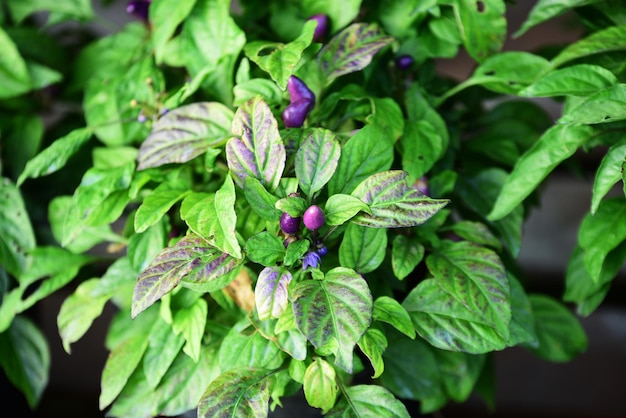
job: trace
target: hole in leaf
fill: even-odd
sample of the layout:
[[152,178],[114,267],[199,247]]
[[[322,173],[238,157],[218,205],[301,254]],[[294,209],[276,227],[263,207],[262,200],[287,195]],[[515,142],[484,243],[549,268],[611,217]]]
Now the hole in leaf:
[[482,1],[478,1],[476,2],[477,10],[479,13],[483,13],[485,10],[485,3]]
[[419,155],[417,156],[418,160],[422,161],[426,159],[425,158],[423,155]]
[[513,86],[518,84],[516,81],[510,80],[508,82],[509,85]]
[[611,119],[611,116],[610,115],[606,115],[603,120],[607,120]]
[[485,72],[484,75],[487,76],[491,76],[495,75],[496,72],[493,70],[492,70]]
[[258,51],[257,56],[259,56],[259,57],[271,55],[273,53],[278,49],[274,47],[266,47],[268,48],[264,48]]

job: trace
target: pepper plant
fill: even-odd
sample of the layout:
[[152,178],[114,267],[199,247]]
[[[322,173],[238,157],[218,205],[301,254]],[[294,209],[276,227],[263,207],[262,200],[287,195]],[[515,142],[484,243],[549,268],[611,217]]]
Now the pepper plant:
[[[567,362],[586,349],[587,339],[577,317],[589,315],[600,305],[626,256],[626,202],[617,183],[624,181],[626,98],[626,22],[624,6],[613,0],[538,1],[521,28],[507,28],[505,0],[302,0],[155,0],[124,3],[133,21],[101,36],[84,23],[101,22],[89,1],[0,1],[0,95],[2,146],[0,245],[2,304],[0,308],[0,363],[6,375],[35,409],[48,381],[48,344],[27,310],[59,289],[70,290],[58,314],[58,331],[68,354],[108,303],[116,310],[105,340],[109,355],[101,375],[100,409],[113,417],[173,416],[195,408],[202,417],[263,416],[302,390],[309,405],[332,417],[408,417],[407,401],[418,401],[422,414],[439,410],[449,402],[464,402],[474,391],[494,404],[492,353],[519,345],[548,361]],[[575,168],[577,154],[601,151],[591,202],[571,202],[590,206],[564,278],[563,297],[527,292],[519,258],[524,222],[541,196],[543,182],[555,168]],[[507,32],[517,36],[565,12],[572,12],[584,34],[578,42],[537,51],[502,51]],[[456,57],[463,50],[476,62],[472,75],[460,83],[438,73],[437,61]],[[562,104],[562,114],[554,121],[534,99],[541,96]]]

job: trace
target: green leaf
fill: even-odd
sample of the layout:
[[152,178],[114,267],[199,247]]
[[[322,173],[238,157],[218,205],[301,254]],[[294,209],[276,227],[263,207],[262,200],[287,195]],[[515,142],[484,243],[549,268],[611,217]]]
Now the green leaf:
[[442,378],[443,385],[448,396],[454,401],[460,403],[465,402],[472,392],[481,374],[486,359],[486,355],[477,355],[439,350],[435,350],[435,354]]
[[626,84],[619,84],[598,92],[592,95],[572,109],[568,109],[558,121],[558,123],[565,124],[587,124],[608,123],[626,119],[626,112],[624,109],[626,106]]
[[382,355],[387,347],[388,343],[385,335],[382,330],[374,328],[369,328],[359,341],[358,345],[362,352],[367,356],[371,363],[374,370],[373,379],[380,377],[384,370],[384,363]]
[[344,398],[325,416],[330,418],[365,417],[376,417],[391,416],[399,418],[409,418],[410,416],[404,404],[393,396],[385,387],[374,385],[358,385],[347,388],[346,393],[348,399]]
[[452,225],[449,229],[463,239],[469,241],[499,250],[501,249],[501,244],[497,237],[492,233],[486,225],[480,222],[468,221],[460,221]]
[[326,80],[326,85],[330,85],[337,77],[359,71],[368,66],[376,53],[393,41],[392,37],[386,36],[376,24],[358,23],[353,23],[332,38],[318,53],[318,65]]
[[200,399],[198,406],[198,416],[203,418],[226,417],[238,417],[265,418],[268,414],[268,405],[270,396],[268,376],[272,373],[262,369],[252,368],[240,368],[225,372],[212,381]]
[[534,326],[534,318],[530,301],[521,283],[513,276],[509,273],[509,281],[511,292],[511,309],[512,313],[510,325],[510,335],[508,345],[512,346],[524,343],[533,346],[537,344],[537,338]]
[[518,30],[513,35],[514,38],[519,37],[535,26],[565,13],[575,8],[598,2],[600,0],[563,0],[556,2],[549,0],[538,0],[531,10],[529,15]]
[[331,32],[335,32],[352,22],[357,16],[360,10],[362,0],[346,0],[339,3],[332,0],[304,0],[299,2],[304,16],[311,16],[317,14],[326,14],[329,18],[331,26]]
[[579,147],[592,137],[595,131],[592,127],[573,125],[555,125],[544,133],[538,141],[520,158],[505,183],[488,217],[492,221],[501,219],[507,215],[529,195],[533,192],[545,177],[564,160],[572,156]]
[[359,199],[349,195],[341,194],[336,194],[329,197],[325,204],[324,209],[326,220],[326,224],[333,226],[342,225],[354,216],[361,211],[368,213],[371,213],[369,206]]
[[247,44],[244,48],[244,52],[249,59],[254,62],[263,70],[268,73],[271,77],[282,90],[286,89],[288,80],[295,70],[296,66],[300,60],[304,50],[311,44],[316,25],[312,20],[305,23],[305,24],[299,37],[287,44],[263,41],[254,41]]
[[255,288],[255,303],[259,319],[279,318],[287,307],[289,300],[288,287],[292,279],[291,272],[279,267],[265,267],[259,274]]
[[239,106],[249,100],[258,95],[260,95],[269,105],[280,105],[283,99],[283,93],[274,81],[262,78],[255,78],[236,84],[234,87],[234,105]]
[[307,239],[302,239],[304,240],[299,240],[289,243],[285,254],[284,263],[285,265],[289,266],[293,265],[296,261],[300,260],[308,250],[310,246],[311,242]]
[[416,122],[422,120],[428,122],[435,130],[442,140],[444,150],[448,148],[450,140],[447,125],[443,118],[432,106],[430,96],[423,91],[420,85],[416,83],[412,83],[405,96],[405,103],[408,120]]
[[[232,327],[222,342],[219,353],[219,362],[221,370],[225,371],[242,367],[259,367],[271,369],[277,369],[283,362],[286,357],[276,344],[263,336],[258,332],[248,328],[252,325],[249,319],[245,318]],[[253,332],[250,335],[248,331]]]
[[27,162],[23,172],[20,175],[17,182],[18,186],[24,182],[27,178],[35,178],[53,173],[64,167],[71,156],[73,156],[84,143],[92,137],[92,131],[90,128],[80,128],[72,131],[63,137],[56,140],[51,145]]
[[561,69],[557,69],[549,72],[527,87],[517,93],[519,95],[525,97],[547,97],[567,95],[587,96],[615,85],[619,82],[614,74],[601,66],[588,64],[577,64]]
[[36,12],[44,11],[54,14],[59,14],[84,21],[91,19],[94,15],[90,0],[69,0],[62,2],[58,2],[51,0],[8,0],[8,6],[13,18],[18,23],[22,22],[25,18]]
[[[235,188],[231,177],[227,176],[222,186],[214,195],[198,194],[189,194],[185,199],[181,208],[181,216],[185,221],[192,231],[206,240],[210,244],[238,259],[242,257],[241,249],[237,240],[235,232],[237,219],[234,207],[236,198]],[[188,206],[184,203],[191,202]]]
[[429,14],[429,10],[437,5],[437,0],[384,0],[380,2],[378,10],[379,17],[386,31],[396,38],[402,38],[415,32],[415,23],[420,22]]
[[295,157],[295,170],[301,190],[308,196],[312,196],[324,187],[328,182],[335,172],[341,153],[341,148],[339,143],[335,136],[331,131],[319,128],[306,130],[306,135],[302,141]]
[[369,273],[377,269],[381,264],[385,258],[387,247],[387,230],[383,228],[371,228],[350,223],[346,229],[339,250],[339,259],[341,266],[353,269],[362,274]]
[[276,209],[276,205],[279,199],[275,196],[267,191],[258,179],[251,177],[246,177],[244,185],[244,192],[246,199],[255,213],[265,220],[275,222],[279,220],[281,214],[280,210]]
[[175,33],[178,27],[190,13],[197,0],[190,0],[176,1],[168,0],[155,0],[151,2],[149,9],[149,20],[151,24],[151,36],[155,57],[157,64],[161,64],[167,52],[167,44]]
[[[173,289],[184,279],[191,283],[212,283],[236,268],[241,261],[223,253],[214,247],[208,244],[201,237],[191,234],[184,237],[173,246],[165,248],[139,276],[135,285],[131,314],[133,318]],[[222,289],[218,284],[214,290]]]
[[373,305],[372,297],[366,281],[355,271],[341,267],[337,267],[327,272],[323,280],[303,280],[294,286],[291,293],[293,311],[297,326],[312,344],[318,349],[332,346],[336,356],[335,365],[350,373],[353,368],[353,348],[370,325]]
[[3,87],[0,91],[0,99],[4,99],[20,95],[27,92],[31,89],[31,78],[26,63],[20,54],[15,44],[1,26],[0,29],[0,49],[2,53],[0,57],[0,83]]
[[294,196],[284,198],[280,199],[276,202],[276,207],[279,211],[287,213],[293,217],[301,217],[307,208],[307,203],[305,199],[300,197]]
[[328,184],[329,194],[351,193],[358,184],[371,175],[389,169],[392,165],[394,153],[394,143],[378,125],[366,125],[353,136],[348,141],[341,149],[341,156],[335,173]]
[[154,123],[150,135],[143,141],[139,150],[138,161],[138,170],[174,163],[184,163],[206,152],[210,148],[217,147],[224,144],[231,134],[230,130],[234,115],[230,109],[220,103],[214,102],[198,102],[174,109],[162,116]]
[[151,389],[156,389],[182,349],[185,339],[182,335],[174,333],[170,324],[160,317],[158,317],[150,331],[148,347],[144,355],[142,363],[142,368],[145,374],[146,381]]
[[267,267],[275,266],[277,262],[283,259],[285,255],[285,248],[281,239],[275,235],[265,231],[254,235],[246,242],[245,251],[249,259],[252,261]]
[[565,63],[582,57],[614,51],[626,50],[626,25],[620,26],[612,26],[598,31],[576,42],[570,44],[563,49],[557,56],[552,59],[551,63],[553,67],[559,67]]
[[622,179],[622,166],[626,158],[626,141],[621,141],[608,149],[597,170],[592,191],[591,214],[595,214],[601,201],[617,182]]
[[379,296],[374,303],[373,316],[374,320],[388,323],[401,332],[412,339],[415,338],[415,330],[412,324],[411,318],[406,310],[399,302],[392,298],[387,296]]
[[605,200],[600,204],[595,215],[587,214],[581,224],[578,233],[578,238],[579,246],[585,250],[584,260],[584,264],[592,279],[597,282],[601,274],[602,266],[610,251],[614,249],[626,239],[626,203],[623,197],[619,197]]
[[334,405],[339,389],[336,380],[336,376],[335,369],[327,362],[320,358],[314,358],[314,360],[307,368],[304,377],[303,387],[305,397],[309,405],[322,410],[322,414],[326,414]]
[[191,192],[187,183],[182,181],[168,181],[160,184],[149,194],[145,197],[142,203],[136,211],[134,219],[134,228],[137,233],[143,232],[151,226],[157,223],[169,211],[172,206]]
[[9,381],[24,394],[30,408],[35,410],[48,383],[50,363],[50,353],[46,337],[31,320],[24,316],[18,316],[12,322],[10,327],[7,331],[0,333],[0,365]]
[[371,175],[360,183],[351,194],[369,205],[372,215],[360,213],[352,221],[360,225],[378,228],[390,228],[407,227],[419,225],[427,220],[450,202],[448,200],[438,199],[431,199],[420,192],[410,187],[407,183],[407,173],[399,170],[391,170]]
[[226,145],[226,154],[229,168],[236,182],[240,187],[244,187],[246,177],[253,177],[259,180],[270,192],[275,190],[278,186],[285,166],[286,154],[278,129],[276,120],[267,104],[259,95],[239,107],[235,114],[232,125],[232,132],[236,137],[230,139]]
[[445,150],[443,140],[430,123],[424,120],[410,121],[405,124],[405,129],[400,141],[402,148],[402,167],[409,175],[409,180],[413,182],[428,172],[438,160],[442,157]]
[[556,362],[569,362],[587,349],[588,343],[585,331],[575,316],[562,304],[546,295],[533,294],[529,296],[535,320],[535,327],[539,343],[538,348],[527,347],[528,349],[538,356],[546,360]]
[[493,55],[501,49],[504,43],[507,29],[507,22],[504,15],[506,7],[503,0],[489,0],[478,2],[471,0],[454,0],[454,11],[464,45],[469,55],[480,63],[488,57]]
[[208,305],[205,299],[199,298],[191,306],[183,308],[177,311],[173,318],[172,329],[175,334],[181,334],[186,342],[182,350],[196,362],[199,361],[202,340],[205,333],[205,329],[208,313]]
[[36,244],[34,232],[23,199],[19,190],[8,178],[2,178],[0,186],[0,264],[10,274],[17,277],[26,269],[29,258],[28,253],[34,249]]
[[423,259],[425,249],[423,245],[421,245],[417,239],[411,238],[404,235],[396,235],[393,239],[392,244],[391,263],[394,274],[399,280],[402,280],[408,276]]
[[371,97],[370,101],[372,109],[372,113],[366,118],[366,122],[370,124],[375,124],[382,128],[393,141],[395,141],[402,136],[405,126],[404,116],[400,106],[393,98],[383,98]]

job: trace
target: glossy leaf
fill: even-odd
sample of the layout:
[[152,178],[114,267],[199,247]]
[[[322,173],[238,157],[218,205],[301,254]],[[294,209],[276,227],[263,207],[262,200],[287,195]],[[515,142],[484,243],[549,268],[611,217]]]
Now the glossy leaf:
[[291,295],[293,312],[298,328],[316,348],[332,347],[335,352],[335,365],[348,372],[353,371],[353,348],[369,326],[371,319],[373,303],[369,288],[365,280],[355,271],[341,267],[337,267],[326,273],[323,280],[303,280],[295,285]]
[[429,171],[438,160],[442,157],[445,150],[443,140],[438,134],[430,123],[421,119],[420,121],[412,121],[406,124],[404,132],[400,141],[402,148],[402,167],[409,175],[410,180],[415,181]]
[[341,194],[336,194],[329,197],[324,207],[324,211],[326,219],[326,224],[331,226],[342,225],[358,213],[362,211],[366,213],[371,213],[369,206],[359,199],[349,195]]
[[164,58],[167,53],[167,44],[174,35],[178,27],[190,13],[197,0],[186,0],[173,2],[169,0],[155,0],[151,2],[149,9],[149,20],[151,23],[151,34],[152,44],[154,48],[155,59],[158,64],[163,62]]
[[267,191],[260,181],[253,177],[246,177],[244,187],[244,192],[246,199],[255,213],[265,220],[274,222],[279,220],[281,213],[275,206],[279,199],[275,196]]
[[469,221],[460,221],[451,226],[450,230],[465,240],[486,246],[496,250],[501,250],[501,244],[498,239],[485,224],[479,222]]
[[452,3],[455,5],[455,14],[463,42],[468,53],[476,61],[481,62],[501,49],[504,43],[507,27],[507,22],[504,15],[506,7],[503,0],[490,0],[478,2],[471,0],[456,0]]
[[358,385],[349,387],[346,391],[349,401],[344,398],[325,416],[332,418],[365,417],[373,417],[392,416],[400,418],[409,418],[410,416],[404,404],[393,396],[385,387],[374,385]]
[[610,252],[626,239],[626,203],[622,197],[618,197],[605,200],[600,204],[595,215],[586,215],[581,224],[578,233],[578,238],[579,246],[585,250],[584,261],[584,265],[594,281],[598,281],[600,277],[603,263]]
[[519,159],[510,175],[506,181],[488,217],[491,221],[501,219],[508,214],[528,196],[544,180],[547,175],[563,161],[573,155],[577,149],[585,143],[596,132],[591,127],[579,125],[556,125],[545,132],[537,142]]
[[281,239],[275,235],[265,231],[254,235],[248,240],[245,247],[245,251],[248,257],[252,261],[267,267],[275,266],[278,261],[283,259],[285,255],[285,248]]
[[234,269],[241,262],[226,254],[222,253],[214,247],[209,245],[201,238],[196,235],[190,234],[183,238],[173,246],[165,248],[143,272],[138,276],[133,295],[133,301],[131,314],[133,318],[176,287],[183,278],[191,283],[210,283]]
[[546,295],[533,294],[529,296],[535,320],[535,327],[539,343],[538,348],[528,348],[536,355],[546,360],[556,362],[566,362],[572,360],[587,349],[588,343],[585,331],[577,319],[567,308],[557,301]]
[[35,178],[53,173],[64,167],[68,160],[77,152],[79,148],[91,138],[92,134],[92,130],[88,128],[79,128],[72,131],[67,135],[56,140],[48,147],[35,156],[35,157],[28,161],[23,171],[20,175],[17,182],[18,186],[28,178]]
[[392,140],[385,135],[383,130],[376,125],[367,125],[361,129],[342,146],[340,159],[334,175],[328,183],[328,190],[331,195],[342,193],[346,194],[351,193],[358,184],[370,175],[389,169],[393,161],[394,149]]
[[618,181],[622,179],[622,166],[626,158],[626,141],[621,142],[611,147],[604,156],[597,170],[592,191],[591,213],[595,214],[601,201]]
[[138,156],[138,170],[174,163],[184,163],[204,153],[210,148],[222,145],[229,138],[233,114],[231,110],[220,103],[214,102],[198,102],[174,109],[162,116],[154,123],[150,135],[142,142]]
[[394,274],[399,280],[402,280],[408,276],[423,259],[425,248],[416,240],[403,235],[398,235],[393,238],[392,244],[391,263]]
[[568,109],[558,121],[560,124],[586,124],[609,123],[626,119],[626,112],[624,109],[626,106],[626,84],[617,84],[617,85],[598,92],[592,95],[573,109]]
[[271,192],[277,188],[284,169],[286,156],[285,149],[280,136],[276,120],[267,104],[258,96],[241,105],[234,116],[232,127],[232,132],[236,137],[229,140],[226,146],[226,154],[229,167],[237,184],[243,189],[246,177],[253,177],[257,179]]
[[292,265],[302,258],[309,249],[310,245],[310,241],[306,239],[302,240],[298,240],[289,244],[286,250],[285,254],[284,263],[287,267]]
[[411,338],[415,338],[415,330],[412,324],[411,318],[405,308],[396,300],[388,296],[380,296],[374,301],[373,320],[385,322],[391,325],[399,331]]
[[334,368],[327,362],[323,359],[319,358],[315,358],[313,362],[307,367],[304,377],[303,387],[305,398],[310,406],[321,409],[324,415],[334,406],[337,395],[340,390],[336,382],[336,373]]
[[283,99],[282,95],[283,93],[273,80],[262,78],[256,78],[241,82],[234,86],[234,105],[238,106],[258,95],[259,95],[270,105],[279,105]]
[[459,403],[465,402],[472,392],[481,374],[486,359],[486,355],[477,355],[439,350],[435,350],[435,355],[441,373],[443,385],[448,396],[454,401]]
[[281,89],[286,89],[289,78],[294,72],[304,50],[311,44],[316,23],[311,21],[305,23],[300,36],[291,42],[286,44],[262,41],[254,41],[249,43],[244,47],[244,51],[247,57],[258,65],[263,70],[268,73]]
[[387,246],[387,231],[383,228],[371,228],[351,223],[345,230],[339,250],[339,259],[341,266],[355,270],[359,273],[363,274],[372,272],[378,268],[385,258]]
[[259,319],[279,318],[282,313],[287,307],[289,300],[288,287],[292,279],[291,273],[279,267],[266,267],[260,273],[255,286],[255,303]]
[[356,197],[369,205],[372,215],[362,213],[353,218],[353,222],[365,226],[377,228],[392,228],[416,226],[423,223],[448,204],[449,200],[437,199],[431,199],[420,192],[410,187],[407,182],[407,173],[399,170],[391,170],[371,175],[360,183],[352,193],[352,196]]
[[567,62],[583,57],[613,51],[626,50],[626,43],[623,42],[626,37],[626,26],[622,25],[620,26],[611,26],[593,33],[586,37],[565,47],[557,56],[553,58],[551,62],[553,67],[558,67]]
[[380,28],[374,24],[360,23],[353,23],[333,37],[320,51],[318,55],[318,64],[326,79],[326,85],[328,85],[338,77],[347,74],[359,71],[369,65],[374,55],[380,50],[392,42],[393,38],[385,35]]
[[168,323],[160,317],[155,322],[150,331],[148,347],[144,355],[142,362],[142,367],[147,381],[151,389],[156,389],[180,352],[185,342],[185,338],[181,335],[173,332],[172,325]]
[[219,362],[221,370],[225,371],[242,367],[261,367],[271,369],[279,368],[284,360],[285,355],[273,341],[271,341],[252,329],[246,329],[251,326],[250,319],[245,318],[230,328],[229,332],[224,339],[221,345],[219,353]]
[[252,368],[240,368],[225,372],[212,381],[199,401],[197,413],[199,417],[210,418],[218,417],[265,418],[268,414],[268,405],[270,396],[269,389],[269,381],[267,377],[271,374],[267,370]]
[[177,311],[173,318],[172,325],[172,329],[175,334],[184,336],[185,343],[183,351],[192,358],[195,362],[199,361],[202,341],[204,336],[208,313],[208,306],[205,299],[199,298],[191,306],[185,307]]
[[285,198],[279,199],[276,203],[276,209],[286,213],[293,217],[301,217],[307,208],[307,203],[305,199],[301,197],[294,196],[290,196]]
[[600,66],[588,64],[579,64],[555,70],[549,72],[529,86],[518,92],[518,95],[526,97],[547,97],[567,95],[587,96],[615,85],[618,81],[614,74],[608,70]]
[[538,343],[534,325],[534,318],[530,301],[521,283],[513,276],[509,273],[509,281],[511,292],[511,320],[509,330],[510,333],[508,345],[512,346],[524,343],[530,346],[534,346]]
[[374,370],[374,374],[372,376],[373,379],[380,377],[384,370],[384,363],[382,355],[388,345],[386,337],[383,331],[372,327],[368,329],[358,342],[358,345],[361,350],[368,358]]
[[185,183],[181,182],[163,182],[156,187],[152,192],[146,196],[135,214],[134,223],[134,228],[137,233],[141,233],[159,221],[175,203],[184,198],[191,191]]
[[335,173],[341,153],[341,148],[339,143],[332,132],[324,129],[318,129],[308,130],[305,137],[301,143],[295,157],[295,169],[300,187],[307,196],[312,196],[323,188],[333,175]]
[[0,48],[3,52],[0,61],[0,82],[3,87],[0,93],[0,99],[4,99],[20,95],[27,92],[31,89],[31,80],[26,63],[20,54],[14,42],[2,28],[0,28]]
[[8,178],[1,178],[0,189],[0,229],[0,264],[5,268],[8,273],[17,277],[26,269],[29,258],[28,253],[36,246],[35,236],[22,195],[17,187]]
[[556,2],[549,0],[539,0],[532,8],[529,15],[520,28],[514,33],[513,37],[519,37],[525,33],[530,29],[542,23],[565,13],[575,8],[598,2],[600,0],[567,0]]

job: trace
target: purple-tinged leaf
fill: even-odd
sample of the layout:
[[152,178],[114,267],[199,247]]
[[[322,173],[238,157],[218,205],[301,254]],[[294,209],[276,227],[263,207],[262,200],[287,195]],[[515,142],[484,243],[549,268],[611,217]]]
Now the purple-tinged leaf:
[[268,407],[270,395],[268,377],[273,372],[268,370],[252,368],[239,368],[225,372],[212,381],[199,401],[197,414],[199,418],[233,417],[266,418],[268,414]]
[[322,71],[326,76],[326,84],[329,85],[336,78],[343,75],[359,71],[369,65],[374,55],[384,47],[392,42],[393,38],[385,35],[381,29],[375,24],[358,23],[354,23],[343,30],[334,37],[323,47],[318,56],[318,63]]
[[133,318],[175,288],[183,278],[187,281],[195,283],[210,282],[226,274],[239,265],[240,261],[220,251],[195,234],[191,234],[186,236],[173,246],[163,249],[148,267],[139,276],[134,288],[131,314]]
[[255,289],[255,300],[258,316],[262,320],[272,318],[278,318],[288,305],[288,286],[292,279],[291,273],[279,267],[266,267],[260,272]]
[[296,175],[299,181],[300,187],[305,194],[310,196],[323,188],[330,179],[336,170],[341,153],[341,148],[339,143],[332,132],[325,129],[319,128],[308,130],[306,136],[302,142],[295,158],[295,167]]
[[232,132],[236,137],[230,139],[226,146],[226,153],[228,165],[237,185],[244,189],[246,177],[253,177],[257,179],[271,192],[277,188],[285,166],[286,154],[278,129],[277,122],[268,105],[259,95],[242,104],[235,114],[232,125]]
[[360,225],[378,228],[410,227],[422,224],[450,202],[445,199],[431,199],[408,185],[406,172],[398,170],[390,170],[371,175],[360,183],[351,194],[369,205],[372,215],[361,212],[351,220]]
[[141,145],[138,156],[138,170],[159,166],[170,163],[184,163],[204,153],[207,149],[222,145],[230,135],[230,127],[234,116],[230,109],[218,102],[199,102],[173,109],[158,119],[155,123],[150,134]]
[[373,304],[372,296],[366,281],[357,273],[353,270],[341,267],[337,267],[326,273],[323,280],[304,280],[296,284],[292,290],[292,307],[297,326],[300,330],[316,348],[332,349],[336,354],[335,362],[337,366],[350,373],[353,369],[353,353],[354,347],[371,323]]

